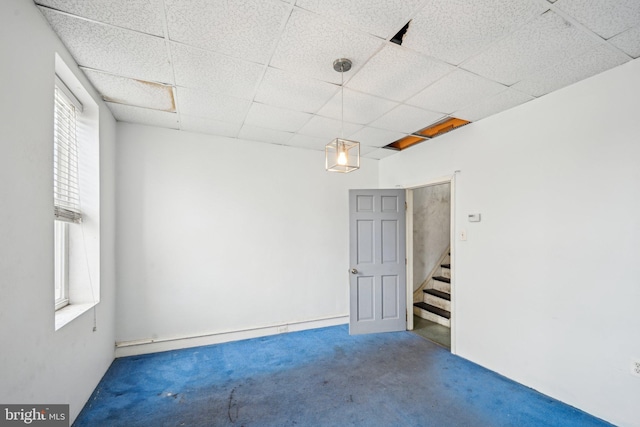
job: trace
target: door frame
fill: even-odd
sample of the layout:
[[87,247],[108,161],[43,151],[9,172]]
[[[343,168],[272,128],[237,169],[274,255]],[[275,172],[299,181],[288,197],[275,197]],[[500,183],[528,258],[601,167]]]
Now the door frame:
[[455,320],[457,312],[456,307],[455,287],[456,251],[456,194],[455,187],[457,170],[453,174],[410,186],[405,186],[407,207],[406,212],[406,248],[407,268],[406,275],[407,297],[407,330],[413,330],[413,265],[414,261],[413,246],[413,190],[419,188],[445,184],[450,184],[450,256],[451,266],[450,270],[451,274],[451,317],[450,321],[451,339],[451,353],[456,355],[456,322]]

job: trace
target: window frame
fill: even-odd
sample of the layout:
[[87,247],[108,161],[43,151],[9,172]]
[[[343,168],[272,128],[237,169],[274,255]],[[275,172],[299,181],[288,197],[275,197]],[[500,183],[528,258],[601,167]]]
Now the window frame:
[[[78,223],[82,221],[80,206],[78,174],[79,164],[78,154],[80,141],[78,137],[78,115],[82,113],[82,104],[60,78],[56,74],[54,88],[54,135],[53,148],[54,152],[53,163],[54,184],[53,188],[54,200],[54,307],[56,312],[70,304],[69,281],[69,250],[70,244],[69,231],[70,223]],[[58,138],[65,133],[73,132],[73,135],[67,135],[62,141]],[[64,121],[61,131],[57,127]]]
[[68,305],[69,303],[69,237],[68,222],[56,220],[54,222],[54,286],[54,302],[56,311]]
[[[75,113],[66,117],[75,117],[75,132],[68,135],[75,135],[78,159],[77,182],[72,183],[77,187],[77,204],[64,202],[75,200],[65,198],[65,193],[61,191],[62,200],[56,200],[56,195],[52,194],[52,212],[54,221],[51,238],[52,260],[54,268],[51,279],[50,301],[54,304],[54,330],[58,331],[100,303],[100,254],[101,250],[100,191],[100,113],[99,98],[92,90],[90,84],[76,67],[70,68],[60,54],[55,53],[55,71],[52,75],[51,87],[52,103],[51,108],[52,130],[51,141],[55,142],[57,132],[66,130],[65,116],[56,117],[56,103],[60,103],[61,112],[69,113],[68,102],[75,103]],[[51,193],[56,191],[56,171],[52,170]],[[50,164],[53,170],[55,159],[55,147],[52,143],[52,156]],[[66,139],[65,135],[61,134],[62,140]],[[56,291],[56,281],[60,287]],[[66,299],[61,295],[66,291]],[[62,231],[56,234],[56,228]],[[56,122],[59,118],[64,121]]]

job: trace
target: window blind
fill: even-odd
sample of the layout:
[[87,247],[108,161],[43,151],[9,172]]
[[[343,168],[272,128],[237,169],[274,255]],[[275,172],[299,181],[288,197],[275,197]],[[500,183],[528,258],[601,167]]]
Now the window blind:
[[54,130],[54,213],[55,219],[73,222],[82,222],[82,217],[80,207],[78,167],[77,113],[81,105],[58,78],[55,87]]

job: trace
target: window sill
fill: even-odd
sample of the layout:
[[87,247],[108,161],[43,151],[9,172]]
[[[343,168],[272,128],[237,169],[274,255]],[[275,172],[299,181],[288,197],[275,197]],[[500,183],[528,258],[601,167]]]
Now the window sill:
[[55,312],[55,329],[56,331],[60,329],[93,307],[98,303],[93,303],[75,304],[70,304],[60,309]]

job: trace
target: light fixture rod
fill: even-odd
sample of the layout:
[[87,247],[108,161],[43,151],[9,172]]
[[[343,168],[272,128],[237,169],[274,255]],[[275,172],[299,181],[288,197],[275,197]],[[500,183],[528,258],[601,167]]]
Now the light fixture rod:
[[334,61],[333,66],[334,70],[341,73],[341,138],[344,138],[344,73],[350,70],[352,66],[351,60],[344,58],[339,58]]

